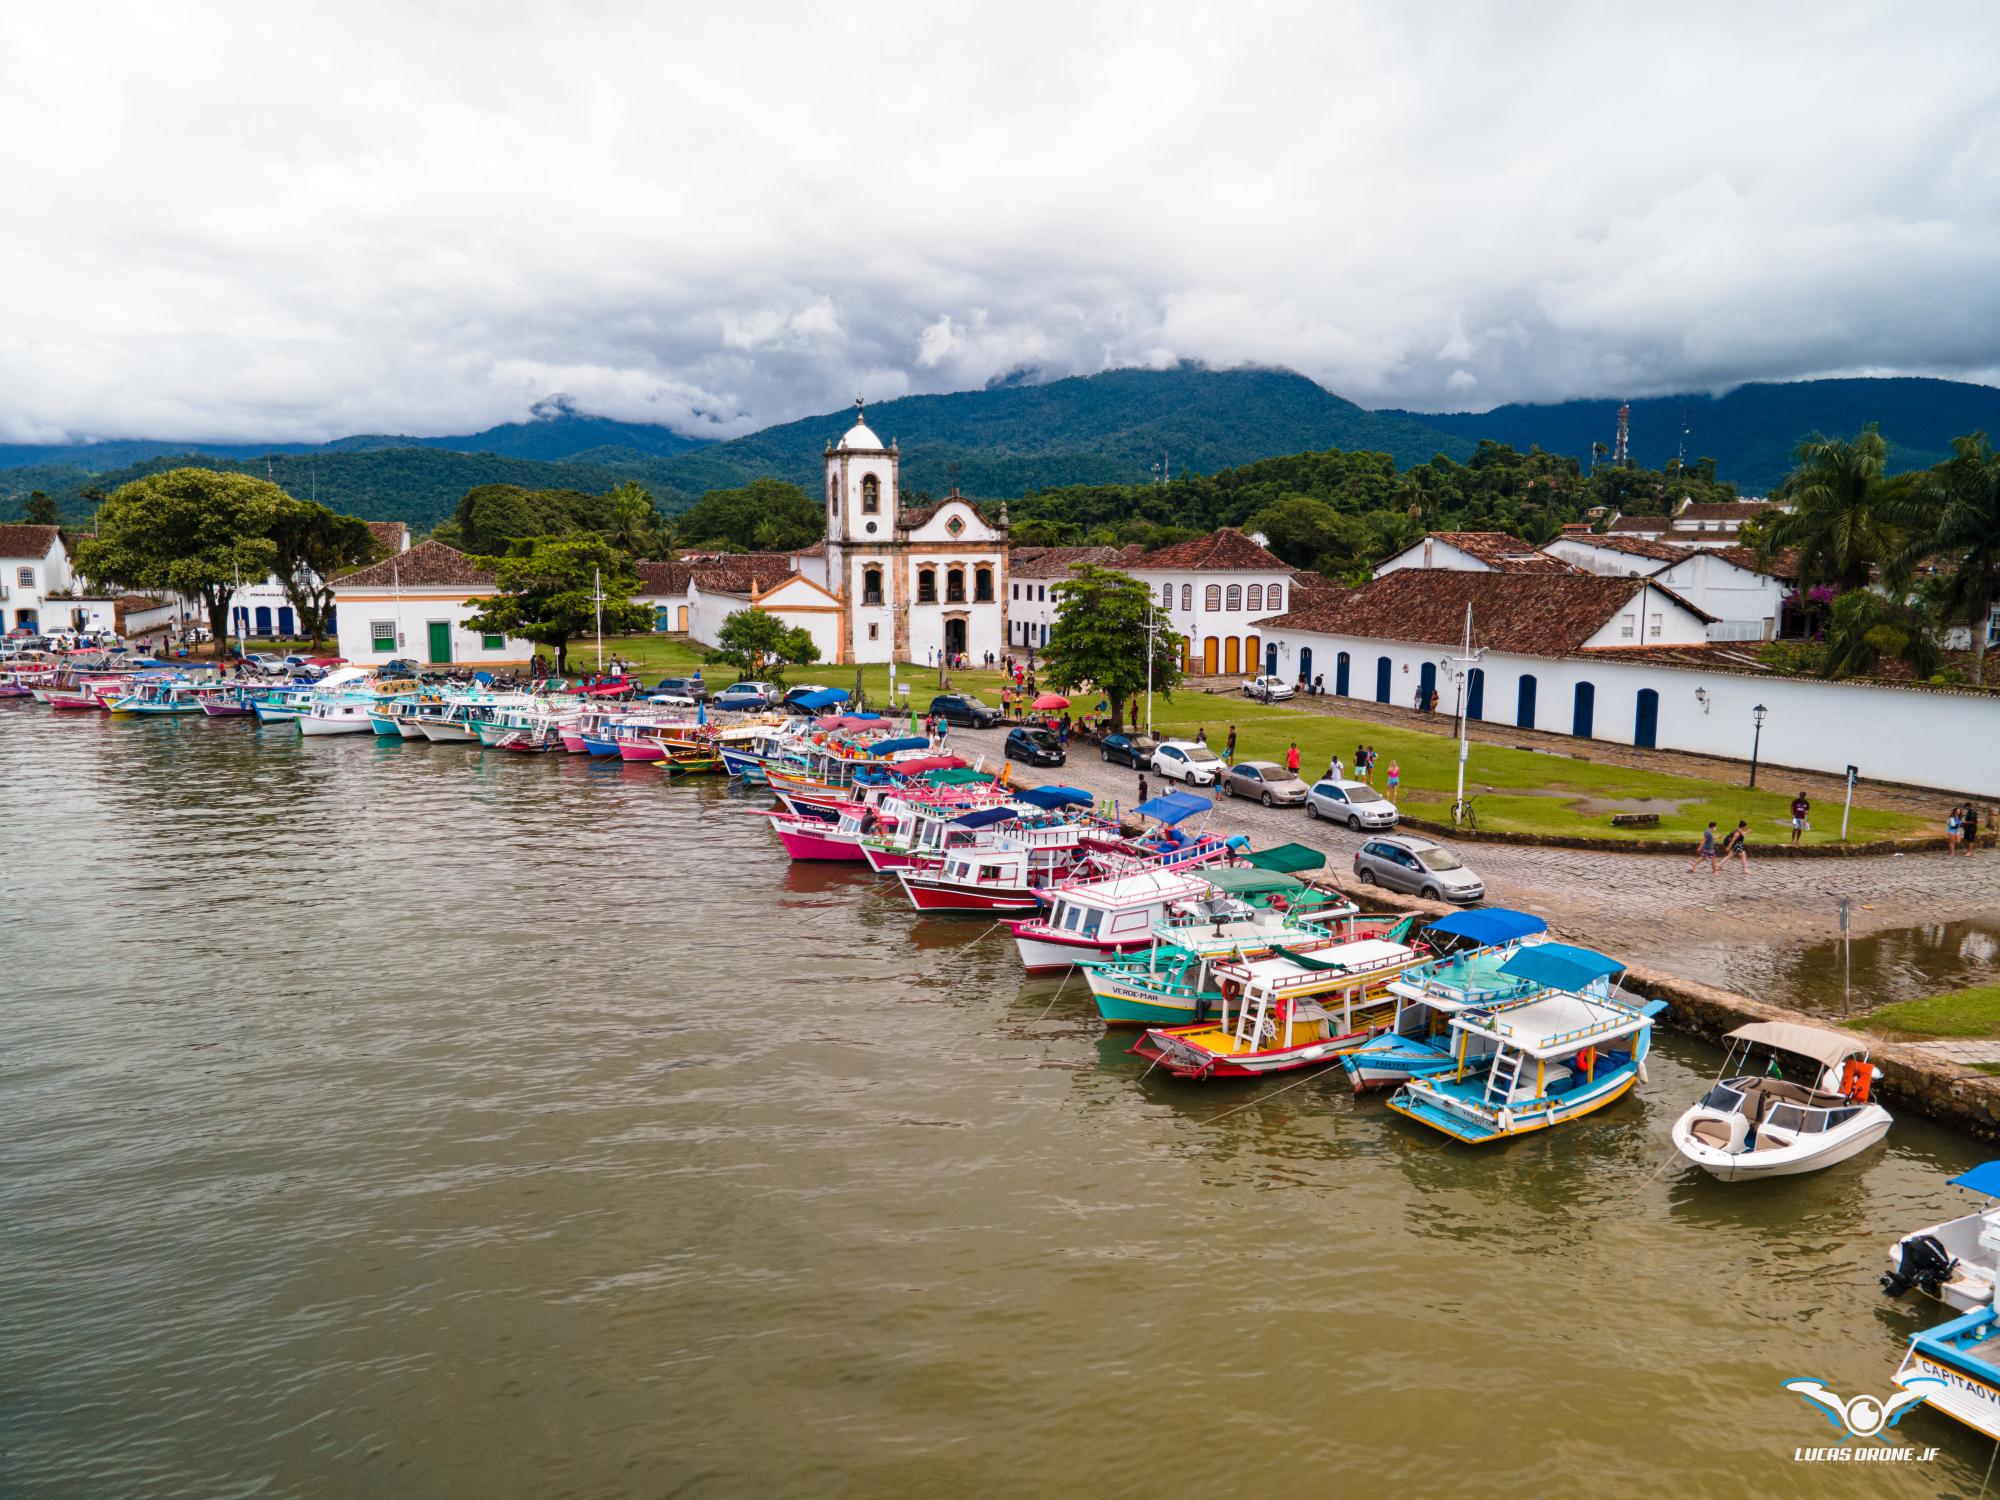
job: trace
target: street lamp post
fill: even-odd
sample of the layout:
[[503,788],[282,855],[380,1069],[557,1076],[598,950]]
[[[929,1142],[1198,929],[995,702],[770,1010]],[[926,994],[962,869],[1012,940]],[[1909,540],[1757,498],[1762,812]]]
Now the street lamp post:
[[1754,789],[1756,785],[1757,770],[1761,737],[1761,728],[1768,714],[1768,708],[1760,703],[1752,708],[1755,729],[1753,735],[1753,753],[1750,768],[1749,787]]

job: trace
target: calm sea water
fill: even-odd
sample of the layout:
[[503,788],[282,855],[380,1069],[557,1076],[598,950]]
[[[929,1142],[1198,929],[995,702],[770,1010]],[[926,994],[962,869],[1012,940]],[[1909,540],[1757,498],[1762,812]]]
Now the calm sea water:
[[1294,1087],[1198,1088],[1150,1077],[1095,1022],[1081,986],[1023,979],[1009,946],[978,924],[920,918],[852,871],[789,869],[746,795],[668,785],[652,771],[211,723],[121,723],[0,707],[4,1000],[0,1023],[0,1495],[29,1496],[1309,1495],[1395,1481],[1424,1496],[1587,1493],[1971,1494],[1990,1455],[1980,1440],[1925,1412],[1897,1431],[1942,1453],[1912,1469],[1799,1469],[1792,1449],[1838,1435],[1780,1381],[1816,1375],[1839,1392],[1886,1391],[1905,1334],[1934,1316],[1884,1301],[1874,1284],[1888,1240],[1957,1208],[1943,1178],[1981,1158],[1974,1144],[1911,1120],[1866,1160],[1791,1184],[1721,1185],[1669,1164],[1667,1128],[1718,1056],[1668,1036],[1639,1095],[1588,1123],[1486,1152],[1455,1147],[1351,1096],[1337,1072]]

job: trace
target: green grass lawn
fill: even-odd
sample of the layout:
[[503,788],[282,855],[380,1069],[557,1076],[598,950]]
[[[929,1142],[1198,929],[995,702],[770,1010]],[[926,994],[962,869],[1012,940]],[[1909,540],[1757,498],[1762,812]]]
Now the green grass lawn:
[[[1591,837],[1613,842],[1676,840],[1693,847],[1710,818],[1725,832],[1741,817],[1751,822],[1751,854],[1789,842],[1790,787],[1752,789],[1726,782],[1625,768],[1552,754],[1474,743],[1466,775],[1482,830]],[[1159,737],[1192,737],[1202,728],[1219,753],[1232,723],[1238,731],[1238,758],[1283,761],[1289,744],[1297,740],[1303,775],[1318,776],[1336,749],[1350,774],[1357,744],[1372,744],[1380,753],[1376,785],[1392,758],[1401,765],[1401,806],[1420,819],[1449,823],[1458,746],[1443,715],[1438,734],[1327,715],[1284,703],[1274,705],[1185,691],[1172,700],[1156,695],[1153,723]],[[606,640],[606,650],[630,661],[646,677],[686,674],[702,664],[703,649],[688,643],[644,636]],[[1609,810],[1591,811],[1577,805],[1596,799],[1676,800],[1654,829],[1613,828]],[[1850,841],[1868,841],[1922,830],[1921,818],[1868,807],[1857,800],[1850,824]],[[856,668],[821,663],[789,672],[789,683],[812,682],[852,690]],[[951,673],[953,687],[997,702],[1001,673],[973,670]],[[899,667],[899,680],[911,686],[910,701],[922,708],[936,690],[936,667]],[[1839,843],[1839,806],[1822,803],[1816,807],[1809,844]],[[875,664],[861,669],[863,686],[878,707],[887,698],[888,668]],[[571,649],[572,672],[590,671],[596,662],[593,641]],[[732,668],[706,672],[717,687],[735,679]]]
[[2000,1035],[2000,983],[1978,986],[1920,999],[1884,1004],[1865,1016],[1843,1023],[1853,1029],[1884,1030],[1938,1038],[1985,1038]]

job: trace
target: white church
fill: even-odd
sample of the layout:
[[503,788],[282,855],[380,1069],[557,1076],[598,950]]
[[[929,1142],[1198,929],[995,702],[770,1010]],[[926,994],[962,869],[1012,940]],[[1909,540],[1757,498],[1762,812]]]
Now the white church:
[[685,599],[642,596],[646,602],[675,610],[677,624],[698,641],[712,643],[726,616],[748,606],[767,611],[813,635],[824,663],[936,662],[941,652],[978,661],[1004,653],[1008,643],[1006,517],[992,525],[957,491],[930,505],[906,508],[901,501],[898,446],[885,443],[867,426],[858,400],[854,425],[825,451],[825,540],[796,554],[719,557],[708,563],[692,560],[669,587],[686,589]]

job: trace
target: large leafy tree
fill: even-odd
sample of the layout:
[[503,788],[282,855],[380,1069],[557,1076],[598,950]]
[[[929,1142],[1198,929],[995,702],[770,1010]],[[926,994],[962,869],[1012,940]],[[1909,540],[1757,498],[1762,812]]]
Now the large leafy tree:
[[1982,684],[1989,616],[2000,595],[2000,463],[1982,432],[1954,440],[1954,457],[1919,475],[1893,504],[1893,516],[1902,528],[1903,544],[1887,561],[1892,578],[1903,579],[1927,562],[1939,568],[1931,595],[1944,620],[1971,624],[1973,683]]
[[647,608],[632,601],[640,582],[626,555],[597,535],[517,538],[502,556],[485,560],[494,568],[498,594],[475,601],[480,607],[467,623],[474,630],[515,636],[555,649],[557,673],[567,673],[567,647],[572,638],[592,634],[597,626],[600,580],[602,597],[601,627],[609,634],[647,629],[653,617]]
[[60,523],[60,512],[56,503],[44,491],[36,490],[30,494],[23,511],[23,520],[29,524],[46,525],[55,525]]
[[1894,533],[1881,502],[1888,447],[1873,423],[1851,440],[1811,435],[1796,450],[1797,465],[1779,487],[1775,496],[1792,507],[1758,528],[1755,545],[1766,555],[1778,549],[1796,548],[1799,555],[1799,578],[1802,589],[1823,583],[1843,592],[1867,586],[1875,565],[1893,550]]
[[736,666],[746,679],[780,678],[785,665],[807,665],[818,660],[821,654],[807,629],[787,626],[776,614],[750,607],[730,614],[719,629],[717,646],[706,658],[710,663]]
[[740,488],[710,490],[680,519],[679,531],[684,547],[726,547],[744,550],[790,550],[811,545],[823,535],[824,520],[820,507],[795,484],[764,477]]
[[75,569],[93,582],[171,591],[202,602],[218,654],[226,638],[228,603],[239,582],[265,578],[275,566],[278,551],[269,534],[280,511],[297,503],[276,484],[247,475],[187,466],[147,476],[119,487],[102,503],[95,538],[78,546]]
[[[1184,639],[1170,629],[1166,612],[1157,608],[1151,589],[1130,575],[1095,566],[1082,566],[1053,588],[1059,605],[1045,653],[1042,680],[1065,691],[1088,687],[1109,697],[1115,719],[1122,721],[1125,703],[1147,687],[1149,650],[1152,658],[1151,684],[1169,697],[1180,681]],[[1149,637],[1149,624],[1158,627]]]
[[289,500],[274,516],[269,535],[276,549],[276,571],[281,587],[297,615],[301,632],[317,647],[327,633],[327,618],[333,605],[332,580],[343,569],[372,560],[377,552],[376,540],[364,522],[310,501]]
[[1825,673],[1831,677],[1873,674],[1885,656],[1904,662],[1919,678],[1930,678],[1942,666],[1943,654],[1936,633],[1921,607],[1888,597],[1872,589],[1856,589],[1840,596],[1834,603],[1827,635]]

